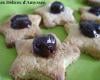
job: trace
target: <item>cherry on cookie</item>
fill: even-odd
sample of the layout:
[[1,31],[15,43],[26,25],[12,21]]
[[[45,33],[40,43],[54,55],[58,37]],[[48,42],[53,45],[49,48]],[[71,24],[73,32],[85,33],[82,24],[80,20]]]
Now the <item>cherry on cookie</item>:
[[33,49],[36,54],[42,57],[48,58],[50,56],[54,55],[54,54],[56,50],[56,40],[54,36],[50,34],[41,36],[35,38],[33,42]]
[[31,27],[32,23],[29,19],[27,15],[18,15],[14,16],[11,20],[11,27],[14,29],[19,29],[28,28],[28,25],[30,25]]
[[59,2],[60,1],[56,1],[52,3],[50,7],[50,12],[54,14],[58,14],[62,12],[63,10],[64,12],[64,7],[63,3]]

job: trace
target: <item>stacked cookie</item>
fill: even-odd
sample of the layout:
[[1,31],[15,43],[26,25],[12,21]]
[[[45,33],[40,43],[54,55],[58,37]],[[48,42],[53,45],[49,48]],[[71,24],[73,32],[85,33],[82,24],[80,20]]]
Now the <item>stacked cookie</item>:
[[[88,22],[84,20],[87,18],[83,17],[82,19],[85,18],[85,19],[80,22],[80,25],[77,23],[73,15],[73,11],[71,8],[67,7],[64,6],[63,3],[59,2],[60,1],[55,1],[37,9],[33,12],[36,14],[29,15],[25,15],[21,14],[12,16],[7,22],[0,27],[0,33],[1,33],[5,36],[6,40],[7,47],[15,47],[17,52],[17,57],[13,63],[11,68],[10,71],[10,75],[16,80],[27,80],[31,79],[35,80],[65,80],[65,72],[67,67],[79,58],[80,54],[80,50],[82,50],[90,52],[92,56],[96,58],[100,58],[99,52],[100,52],[98,41],[99,41],[99,35],[96,30],[94,27],[94,25],[99,25],[96,23],[88,21]],[[43,34],[40,28],[41,25],[40,24],[42,21],[46,28],[53,28],[57,25],[61,25],[64,26],[65,30],[69,33],[67,39],[66,37],[62,44],[55,34],[51,33],[47,34]],[[85,13],[87,9],[86,7],[86,10],[80,10]]]

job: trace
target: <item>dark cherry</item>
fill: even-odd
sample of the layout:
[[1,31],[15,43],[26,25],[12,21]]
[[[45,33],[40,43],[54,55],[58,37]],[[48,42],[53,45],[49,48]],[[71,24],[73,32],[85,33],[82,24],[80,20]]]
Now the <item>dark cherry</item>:
[[98,34],[100,34],[100,24],[95,24],[95,29]]
[[97,16],[99,16],[100,14],[100,7],[98,6],[90,8],[89,12]]
[[97,25],[95,21],[89,21],[91,20],[87,21],[81,21],[80,24],[80,30],[82,33],[84,35],[91,38],[95,38],[98,33],[97,34],[97,30],[99,33],[99,29],[100,29],[98,25],[98,23]]
[[60,1],[56,1],[52,3],[50,8],[50,12],[54,14],[57,14],[62,12],[63,10],[64,12],[64,7],[63,3],[59,2]]
[[33,50],[35,53],[36,54],[42,57],[48,58],[50,56],[54,55],[56,50],[56,40],[54,36],[50,34],[46,35],[44,35],[37,37],[36,36],[33,42]]
[[27,26],[32,24],[27,15],[18,15],[14,16],[11,20],[11,27],[14,29],[20,29],[27,28],[29,27]]

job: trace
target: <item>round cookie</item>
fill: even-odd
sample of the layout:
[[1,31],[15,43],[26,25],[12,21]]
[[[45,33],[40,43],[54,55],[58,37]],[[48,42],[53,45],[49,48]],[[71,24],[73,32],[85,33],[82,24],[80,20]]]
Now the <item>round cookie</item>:
[[[12,77],[16,80],[21,79],[25,79],[25,80],[29,79],[48,80],[65,80],[65,73],[66,69],[69,65],[70,64],[78,59],[80,55],[80,51],[75,45],[71,44],[70,43],[65,41],[62,44],[59,40],[55,35],[49,34],[47,35],[45,36],[48,36],[49,35],[48,40],[46,37],[45,39],[43,38],[44,36],[38,36],[38,40],[39,39],[41,38],[37,44],[37,47],[38,45],[42,44],[42,47],[39,46],[39,48],[37,49],[41,50],[40,53],[43,54],[48,54],[47,52],[49,51],[46,51],[47,49],[44,42],[46,42],[46,46],[47,44],[50,46],[51,46],[49,50],[51,51],[51,53],[48,57],[44,56],[46,57],[41,56],[36,53],[35,52],[33,48],[33,44],[34,42],[37,38],[36,36],[34,39],[33,41],[33,39],[29,39],[25,40],[26,39],[20,40],[19,39],[16,43],[17,55],[18,53],[18,55],[13,64],[10,71],[10,75],[12,75]],[[55,42],[56,39],[56,48],[55,53],[52,53],[51,49],[52,45],[50,45],[50,43],[54,44]],[[45,52],[43,53],[41,53],[41,51],[43,51]],[[46,50],[44,51],[44,46]],[[41,43],[41,39],[43,42]],[[47,39],[47,41],[44,40]],[[52,55],[54,56],[49,56]]]
[[49,28],[51,27],[55,27],[57,25],[65,25],[63,24],[67,23],[71,22],[69,23],[74,22],[75,22],[75,19],[73,14],[73,10],[71,8],[67,7],[64,6],[64,4],[58,1],[53,1],[55,2],[52,2],[48,4],[45,5],[45,6],[38,8],[34,11],[35,13],[40,14],[43,19],[43,24],[46,26],[44,27],[49,27]]
[[13,16],[4,23],[5,24],[0,25],[0,33],[4,35],[6,39],[5,38],[7,46],[10,47],[11,47],[15,44],[16,40],[20,40],[19,39],[32,37],[36,34],[42,33],[41,32],[39,26],[41,19],[42,18],[38,15],[24,15],[20,14],[22,15],[18,14],[20,15],[15,15]]

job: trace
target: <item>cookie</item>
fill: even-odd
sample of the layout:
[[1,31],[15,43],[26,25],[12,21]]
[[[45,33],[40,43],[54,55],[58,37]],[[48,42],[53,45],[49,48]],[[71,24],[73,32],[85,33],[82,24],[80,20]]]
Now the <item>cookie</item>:
[[100,43],[99,45],[100,39],[100,32],[99,34],[100,30],[99,32],[100,24],[95,23],[97,22],[91,21],[84,21],[84,20],[80,22],[80,26],[78,23],[68,24],[65,25],[66,31],[68,31],[69,34],[68,35],[67,40],[71,43],[78,46],[79,47],[81,51],[85,51],[86,52],[90,55],[96,59],[100,59]]
[[35,36],[33,41],[33,39],[29,39],[25,40],[26,39],[20,40],[19,39],[16,43],[16,48],[18,55],[13,64],[10,71],[10,75],[12,75],[12,76],[15,80],[22,79],[29,80],[27,79],[46,80],[65,80],[65,73],[66,69],[69,65],[70,64],[78,59],[80,55],[80,51],[76,46],[69,43],[65,41],[62,44],[56,36],[52,34],[47,34],[49,35],[40,35],[36,37]]
[[49,27],[55,27],[57,25],[62,25],[66,24],[64,23],[75,22],[75,17],[74,19],[73,12],[74,12],[71,8],[67,7],[64,6],[64,4],[58,1],[54,1],[54,2],[47,4],[44,6],[36,9],[34,12],[41,15],[43,19],[43,23],[45,26],[45,27],[49,28],[47,27],[51,28]]
[[81,20],[89,20],[100,21],[100,7],[98,6],[94,6],[96,7],[86,7],[80,8],[81,16]]
[[100,0],[88,0],[88,2],[98,4],[100,4]]
[[15,44],[16,40],[17,40],[27,37],[27,38],[32,37],[36,34],[42,33],[41,32],[39,26],[41,19],[42,18],[38,15],[15,15],[13,16],[9,19],[3,24],[1,25],[0,29],[0,33],[4,35],[6,39],[5,38],[7,46],[10,47],[11,47]]

